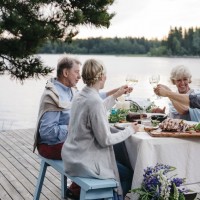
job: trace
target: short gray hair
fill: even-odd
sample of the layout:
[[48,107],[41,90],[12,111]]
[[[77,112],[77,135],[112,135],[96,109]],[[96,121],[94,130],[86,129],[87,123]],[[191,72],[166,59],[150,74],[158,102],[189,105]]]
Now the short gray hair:
[[58,63],[57,66],[57,76],[58,78],[62,75],[63,71],[63,69],[71,69],[74,65],[75,64],[81,65],[81,62],[80,61],[76,59],[71,57],[66,56],[62,58],[61,58]]
[[189,79],[189,83],[191,83],[191,77],[192,77],[191,73],[189,69],[183,65],[179,65],[179,66],[174,67],[171,71],[170,79],[173,84],[175,84],[175,82],[173,81],[183,78],[187,78]]

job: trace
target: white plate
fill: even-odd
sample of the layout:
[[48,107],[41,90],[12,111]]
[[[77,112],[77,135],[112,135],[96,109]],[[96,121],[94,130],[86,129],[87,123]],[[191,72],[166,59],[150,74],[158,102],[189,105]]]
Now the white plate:
[[131,123],[115,123],[114,126],[115,127],[122,130],[129,126]]
[[149,117],[157,115],[166,116],[166,114],[162,113],[148,113]]
[[151,131],[156,130],[160,127],[158,126],[144,126],[144,130],[147,132]]

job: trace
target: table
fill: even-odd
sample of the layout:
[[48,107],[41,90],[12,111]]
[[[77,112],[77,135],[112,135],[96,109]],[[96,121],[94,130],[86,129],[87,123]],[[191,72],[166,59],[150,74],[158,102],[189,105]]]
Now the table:
[[[173,138],[155,137],[151,137],[148,133],[144,132],[138,132],[130,137],[125,141],[126,145],[132,167],[133,167],[134,171],[133,179],[132,184],[132,188],[136,188],[140,187],[143,179],[144,170],[149,166],[154,166],[159,163],[170,165],[176,167],[176,171],[173,172],[173,174],[177,174],[177,177],[182,178],[186,178],[186,187],[191,189],[196,192],[200,192],[200,138]],[[136,194],[132,194],[131,200],[139,199]]]

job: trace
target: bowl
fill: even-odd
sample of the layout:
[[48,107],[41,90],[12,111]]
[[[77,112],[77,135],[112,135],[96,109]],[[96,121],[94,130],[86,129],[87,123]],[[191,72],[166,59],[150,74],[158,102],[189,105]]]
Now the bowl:
[[156,120],[160,122],[164,121],[167,117],[167,115],[153,115],[152,117],[151,115],[151,120]]

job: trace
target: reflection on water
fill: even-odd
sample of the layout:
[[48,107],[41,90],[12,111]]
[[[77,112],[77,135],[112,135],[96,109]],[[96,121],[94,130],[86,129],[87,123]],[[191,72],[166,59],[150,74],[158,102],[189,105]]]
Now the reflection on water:
[[[200,59],[194,58],[159,58],[145,57],[111,56],[83,55],[75,55],[82,63],[89,58],[95,58],[102,61],[105,65],[107,69],[107,81],[105,87],[105,91],[119,86],[125,84],[125,78],[127,73],[136,74],[139,80],[138,84],[136,85],[132,94],[131,93],[132,98],[150,98],[153,94],[153,90],[148,80],[149,76],[154,73],[159,73],[161,77],[160,83],[166,84],[170,86],[170,88],[175,89],[175,88],[169,81],[169,77],[172,67],[183,64],[189,67],[193,75],[193,81],[191,86],[194,88],[200,88],[200,80],[199,76],[200,70]],[[26,80],[23,85],[16,81],[11,81],[8,76],[2,75],[4,76],[0,76],[0,125],[0,130],[12,129],[31,128],[35,127],[37,116],[39,101],[48,77],[37,80]],[[42,55],[41,57],[45,64],[49,65],[55,68],[58,60],[62,55]],[[154,102],[161,107],[167,105],[167,98],[163,98]],[[78,89],[84,87],[81,80],[78,85]],[[54,76],[56,71],[54,71],[50,76]]]

